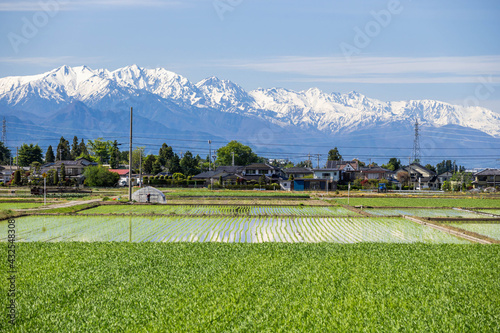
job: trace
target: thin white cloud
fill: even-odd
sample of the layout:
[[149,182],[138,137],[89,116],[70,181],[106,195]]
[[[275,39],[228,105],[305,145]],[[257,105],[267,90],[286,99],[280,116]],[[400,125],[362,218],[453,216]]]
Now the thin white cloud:
[[288,56],[259,60],[239,60],[222,62],[215,64],[220,67],[228,67],[275,73],[292,74],[303,76],[289,81],[314,82],[346,82],[369,83],[467,83],[476,82],[481,77],[486,77],[494,82],[500,82],[500,56],[439,57],[370,57],[362,56],[352,57],[349,62],[343,57],[304,57]]
[[[36,11],[43,10],[43,3],[47,6],[57,6],[57,10],[67,11],[70,10],[76,10],[92,8],[115,7],[185,7],[188,1],[174,0],[95,0],[65,0],[19,1],[8,0],[0,2],[0,12],[29,11]],[[49,7],[51,11],[55,7]]]

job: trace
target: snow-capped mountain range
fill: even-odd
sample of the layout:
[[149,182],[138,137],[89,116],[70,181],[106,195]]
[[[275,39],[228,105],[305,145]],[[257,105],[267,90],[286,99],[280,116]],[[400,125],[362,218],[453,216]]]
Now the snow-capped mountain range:
[[[165,131],[215,135],[225,140],[238,139],[251,143],[253,138],[259,143],[264,145],[288,135],[292,141],[323,142],[345,136],[359,137],[359,133],[372,132],[389,142],[387,132],[397,132],[412,135],[409,131],[416,119],[424,129],[436,130],[444,141],[448,134],[459,128],[473,131],[474,135],[497,141],[500,136],[500,115],[482,107],[463,107],[433,100],[419,100],[386,102],[370,98],[356,92],[342,93],[326,93],[316,88],[298,92],[281,88],[259,89],[248,92],[233,82],[211,77],[194,84],[183,76],[162,68],[147,69],[132,65],[112,71],[104,69],[93,70],[85,66],[75,67],[63,66],[43,74],[28,76],[0,78],[0,112],[15,121],[53,126],[53,133],[62,134],[64,130],[58,130],[58,124],[65,124],[66,128],[78,129],[80,134],[108,137],[126,124],[126,113],[131,105],[138,110],[139,130],[158,135]],[[266,134],[268,139],[257,138]],[[36,133],[29,134],[36,140]]]

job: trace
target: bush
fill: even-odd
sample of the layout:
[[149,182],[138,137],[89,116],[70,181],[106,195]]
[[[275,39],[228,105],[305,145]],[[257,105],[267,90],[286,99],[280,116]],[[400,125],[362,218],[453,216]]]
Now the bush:
[[108,197],[106,196],[101,200],[104,201],[110,201],[112,200]]
[[120,177],[117,173],[111,172],[108,169],[101,166],[90,166],[85,169],[84,173],[85,181],[84,180],[85,185],[93,187],[112,187],[116,185]]
[[186,177],[181,173],[174,173],[172,176],[173,179],[176,180],[184,179]]

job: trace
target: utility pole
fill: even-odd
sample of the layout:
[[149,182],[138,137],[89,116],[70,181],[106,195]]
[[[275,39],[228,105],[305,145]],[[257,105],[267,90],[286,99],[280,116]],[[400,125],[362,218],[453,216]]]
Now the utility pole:
[[319,169],[320,168],[319,165],[320,154],[317,154],[317,168]]
[[140,148],[140,167],[139,182],[140,183],[139,187],[142,187],[142,148]]
[[130,133],[129,152],[129,199],[130,203],[132,200],[132,183],[131,185],[132,177],[132,141],[133,143],[132,137],[132,133],[133,133],[132,129],[133,109],[131,106],[130,111]]
[[209,148],[209,171],[211,171],[211,140],[208,140]]
[[234,152],[231,152],[232,156],[232,166],[236,165],[235,164],[234,159]]
[[18,171],[19,169],[19,163],[18,158],[19,160],[18,151],[18,147],[16,147],[16,166]]
[[411,179],[412,181],[411,174],[411,157],[409,157],[409,187],[411,187],[411,182],[412,184]]
[[308,157],[309,167],[313,168],[312,167],[311,158],[311,154],[309,152]]

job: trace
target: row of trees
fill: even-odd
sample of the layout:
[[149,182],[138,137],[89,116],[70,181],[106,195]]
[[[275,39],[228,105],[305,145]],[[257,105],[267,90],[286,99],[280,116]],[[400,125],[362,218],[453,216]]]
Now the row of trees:
[[[47,149],[44,159],[40,146],[31,144],[23,144],[19,150],[19,166],[31,166],[34,162],[41,163],[47,163],[59,160],[75,160],[79,158],[84,158],[102,164],[109,164],[113,169],[129,163],[128,151],[120,152],[118,141],[104,140],[100,138],[89,140],[86,145],[84,140],[74,136],[72,144],[62,136],[59,141],[55,153],[51,145]],[[151,154],[144,156],[144,147],[137,148],[133,151],[132,160],[132,166],[137,172],[141,166],[141,159],[144,173],[155,174],[168,169],[172,174],[178,172],[190,176],[209,169],[209,155],[204,159],[198,155],[194,156],[189,150],[181,157],[173,151],[172,147],[163,143],[157,155]],[[212,166],[231,165],[234,161],[234,165],[246,165],[258,162],[267,162],[266,159],[255,154],[250,147],[233,140],[216,151],[216,159],[211,162]],[[454,172],[466,171],[464,166],[456,165],[456,161],[444,160],[435,166],[428,164],[425,167],[439,174],[449,171]],[[403,165],[400,159],[392,158],[381,167],[394,171],[400,169]],[[8,164],[11,156],[10,151],[0,141],[0,163]],[[328,152],[328,161],[334,161],[343,160],[337,146]],[[293,166],[306,167],[312,167],[311,160],[306,160],[296,164],[289,162],[280,166],[289,167]],[[365,166],[364,162],[359,161],[361,166]],[[376,163],[371,163],[370,166],[376,166]]]

